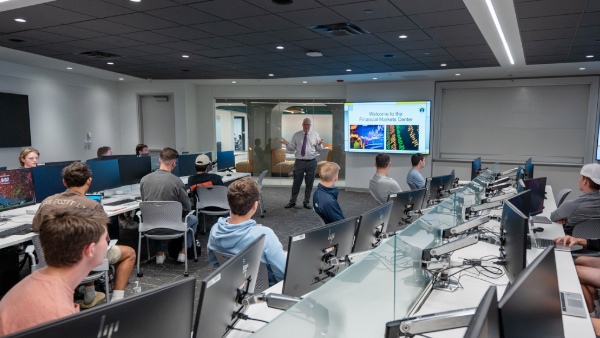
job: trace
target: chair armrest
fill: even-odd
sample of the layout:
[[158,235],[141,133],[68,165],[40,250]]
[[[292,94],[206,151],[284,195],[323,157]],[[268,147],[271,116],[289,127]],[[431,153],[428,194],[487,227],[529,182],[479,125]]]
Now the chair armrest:
[[35,247],[32,245],[28,245],[25,250],[25,253],[29,256],[31,263],[31,270],[32,272],[36,270],[37,270],[37,263],[36,258],[34,254],[35,250]]
[[115,246],[118,241],[117,239],[113,239],[109,241],[108,248],[109,249],[114,246]]

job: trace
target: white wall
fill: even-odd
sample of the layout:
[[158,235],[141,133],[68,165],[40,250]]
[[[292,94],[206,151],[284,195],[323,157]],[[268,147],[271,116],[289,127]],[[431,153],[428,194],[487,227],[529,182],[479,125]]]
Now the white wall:
[[[32,141],[32,146],[41,152],[40,163],[44,162],[79,159],[84,160],[96,156],[96,150],[99,146],[108,145],[119,150],[121,142],[119,114],[117,107],[118,88],[116,82],[106,81],[55,71],[0,61],[0,91],[28,95],[29,99]],[[0,148],[0,165],[12,168],[20,166],[17,159],[22,148]],[[92,145],[90,150],[83,149],[86,132],[92,132]]]

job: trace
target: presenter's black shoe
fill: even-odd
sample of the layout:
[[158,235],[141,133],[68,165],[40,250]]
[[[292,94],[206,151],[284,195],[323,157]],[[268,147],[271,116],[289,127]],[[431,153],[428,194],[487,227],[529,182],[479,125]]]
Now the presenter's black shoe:
[[284,208],[291,208],[295,206],[295,203],[291,202],[287,204],[287,206],[286,204]]
[[308,203],[303,203],[303,207],[306,209],[312,209],[311,205]]

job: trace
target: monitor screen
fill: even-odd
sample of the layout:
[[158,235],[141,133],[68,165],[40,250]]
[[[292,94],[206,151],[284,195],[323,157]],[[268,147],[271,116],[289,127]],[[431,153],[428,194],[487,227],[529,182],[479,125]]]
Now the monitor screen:
[[179,175],[180,177],[184,176],[188,176],[195,175],[197,172],[195,168],[195,163],[196,157],[201,153],[194,153],[192,154],[183,154],[179,156],[177,166],[179,170]]
[[529,190],[524,190],[506,200],[506,201],[510,203],[520,211],[523,215],[528,216],[530,211],[531,197],[531,191]]
[[380,241],[380,235],[386,232],[390,215],[392,210],[393,202],[387,202],[371,210],[361,214],[359,217],[358,226],[352,252],[360,252],[369,250],[377,246]]
[[66,190],[66,186],[63,184],[62,171],[65,167],[71,164],[72,162],[68,164],[58,165],[45,165],[32,168],[35,189],[36,201],[40,202],[48,197]]
[[503,244],[500,250],[501,255],[506,263],[504,267],[505,271],[510,283],[513,283],[526,266],[526,253],[528,226],[528,217],[524,215],[514,206],[508,202],[504,202],[501,221],[501,232],[503,236]]
[[15,147],[20,147],[31,146],[30,115],[29,111],[28,96],[26,95],[6,93],[0,93],[0,148]]
[[402,102],[344,102],[344,144],[346,152],[384,152],[392,154],[410,154],[419,153],[430,154],[431,123],[430,119],[431,113],[431,101],[406,101]]
[[[151,172],[151,157],[147,156],[142,156],[131,155],[127,156],[123,156],[118,159],[118,163],[120,176],[120,185],[123,186],[127,185],[138,184],[143,177]],[[95,174],[94,177],[92,181],[95,179]]]
[[0,211],[23,207],[35,204],[36,203],[32,171],[28,169],[16,169],[12,170],[0,171]]
[[88,192],[99,192],[110,189],[116,188],[121,186],[120,181],[120,175],[118,159],[110,159],[112,160],[92,161],[85,162],[92,172],[92,181]]
[[502,325],[503,337],[564,337],[564,332],[554,247],[553,245],[546,248],[519,276],[505,292],[499,303],[501,321]]
[[353,241],[358,217],[352,217],[292,236],[289,239],[286,269],[282,294],[300,297],[324,284],[330,278],[345,269],[344,265],[333,266],[328,262],[330,257],[340,257],[352,253]]
[[429,186],[429,192],[430,194],[428,198],[429,200],[444,197],[447,193],[447,191],[451,189],[453,185],[455,178],[455,174],[453,169],[451,175],[448,175],[431,177],[428,182]]
[[529,158],[525,163],[525,178],[530,179],[534,178],[534,165],[531,158]]
[[542,213],[544,208],[545,192],[547,177],[539,177],[541,178],[529,179],[523,180],[524,186],[518,185],[518,191],[529,190],[531,191],[531,200],[530,207],[529,216],[533,216]]
[[246,312],[246,307],[242,305],[243,296],[253,292],[257,278],[263,249],[265,235],[261,235],[244,249],[229,259],[212,273],[202,280],[201,288],[192,337],[203,338],[220,338],[225,336],[238,320],[237,314]]
[[475,314],[471,319],[464,338],[501,338],[501,327],[496,288],[495,286],[490,286],[487,291],[476,310]]
[[34,327],[9,336],[13,338],[26,338],[43,337],[47,338],[72,337],[170,337],[189,338],[192,330],[195,278],[190,277],[131,296],[119,301],[101,305],[61,319]]
[[234,151],[226,151],[222,152],[218,152],[217,155],[217,165],[218,171],[222,171],[230,169],[235,168],[235,158]]
[[481,170],[481,157],[478,157],[472,161],[471,176],[471,180],[474,180],[479,174]]
[[426,198],[427,192],[427,188],[421,188],[423,189],[412,190],[390,195],[387,201],[393,201],[392,211],[388,223],[392,228],[392,230],[400,230],[393,227],[402,227],[410,221],[409,211],[416,211],[422,209],[424,203]]

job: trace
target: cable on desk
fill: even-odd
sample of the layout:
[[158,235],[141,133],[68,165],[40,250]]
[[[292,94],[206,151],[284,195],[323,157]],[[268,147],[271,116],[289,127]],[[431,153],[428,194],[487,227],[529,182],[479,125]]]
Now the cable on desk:
[[228,326],[228,329],[232,330],[236,330],[249,333],[255,333],[255,331],[247,330],[234,327],[230,326]]
[[260,319],[258,319],[250,317],[247,315],[242,313],[238,313],[237,316],[239,318],[245,320],[251,320],[266,323],[268,324],[270,322]]

